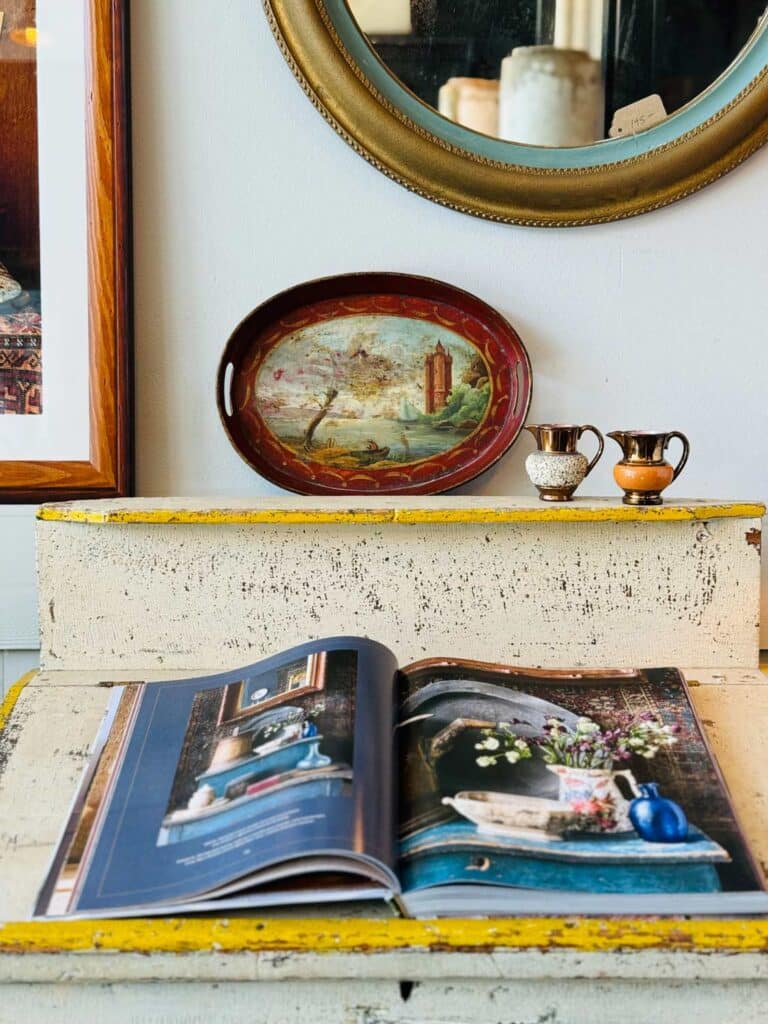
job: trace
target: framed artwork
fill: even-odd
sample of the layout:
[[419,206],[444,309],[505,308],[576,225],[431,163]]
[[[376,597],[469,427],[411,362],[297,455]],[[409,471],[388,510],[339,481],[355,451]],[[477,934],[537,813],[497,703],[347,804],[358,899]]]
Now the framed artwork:
[[127,0],[0,0],[0,501],[61,500],[78,497],[109,497],[129,493],[132,483],[129,130]]
[[251,677],[227,686],[223,697],[218,725],[225,725],[251,716],[310,693],[322,691],[325,687],[327,652],[319,652],[281,666],[273,672]]

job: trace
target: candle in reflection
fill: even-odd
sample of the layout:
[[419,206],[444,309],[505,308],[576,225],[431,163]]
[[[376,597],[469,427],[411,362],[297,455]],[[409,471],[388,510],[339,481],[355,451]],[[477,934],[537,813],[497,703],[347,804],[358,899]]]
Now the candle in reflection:
[[397,35],[410,34],[412,30],[411,9],[411,0],[348,0],[351,11],[363,32],[375,35]]
[[559,48],[585,51],[595,60],[602,60],[605,11],[605,0],[556,0],[554,36],[554,45]]
[[516,47],[502,62],[499,113],[500,138],[531,145],[562,147],[587,145],[603,137],[604,91],[600,64],[582,50],[572,50],[548,46]]
[[499,89],[499,82],[495,80],[455,77],[450,79],[439,89],[438,102],[439,112],[444,116],[472,130],[495,137],[498,133]]

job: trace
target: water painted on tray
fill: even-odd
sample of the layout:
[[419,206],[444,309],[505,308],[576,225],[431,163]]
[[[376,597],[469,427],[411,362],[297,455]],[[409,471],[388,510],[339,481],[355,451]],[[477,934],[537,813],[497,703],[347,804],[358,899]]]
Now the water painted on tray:
[[257,375],[254,400],[266,424],[282,443],[300,455],[339,468],[399,466],[443,453],[459,444],[480,425],[488,406],[490,394],[489,372],[481,354],[469,341],[442,325],[398,316],[361,315],[303,327],[286,336],[268,353]]

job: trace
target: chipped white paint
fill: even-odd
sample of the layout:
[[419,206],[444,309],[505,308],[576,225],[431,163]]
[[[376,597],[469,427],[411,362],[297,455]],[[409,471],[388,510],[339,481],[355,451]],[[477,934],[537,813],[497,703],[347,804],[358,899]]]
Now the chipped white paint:
[[[335,503],[316,499],[252,503],[261,516],[292,507],[310,518],[305,522],[230,522],[222,506],[198,507],[196,522],[39,522],[38,559],[41,596],[42,665],[49,668],[140,668],[211,669],[239,665],[305,639],[343,633],[365,634],[391,645],[402,663],[426,656],[453,655],[540,667],[695,663],[707,667],[756,665],[758,653],[759,552],[749,540],[760,528],[759,518],[711,518],[705,521],[605,521],[625,510],[619,503],[574,502],[572,508],[594,516],[594,522],[494,521],[493,516],[551,514],[528,499],[465,499],[458,506],[422,499]],[[464,511],[464,521],[377,521],[373,509],[408,509]],[[105,515],[142,518],[184,508],[149,500],[103,504]],[[327,509],[338,511],[363,508],[368,521],[312,522]],[[227,503],[243,516],[249,505]]]
[[[607,503],[574,502],[584,522],[542,521],[537,503],[498,499],[414,502],[399,521],[391,513],[406,502],[340,503],[294,500],[191,508],[189,503],[106,503],[90,510],[103,524],[41,521],[39,558],[45,658],[48,667],[23,690],[0,744],[0,922],[27,919],[109,694],[103,683],[180,676],[237,664],[308,636],[347,631],[373,635],[392,645],[402,660],[440,652],[537,664],[676,662],[701,666],[685,671],[757,860],[768,861],[768,801],[755,766],[761,763],[768,720],[768,679],[755,669],[759,510],[720,506],[721,519],[688,502],[679,506],[677,520],[610,521],[623,510]],[[583,1024],[612,1019],[616,1006],[631,1024],[723,1023],[762,1024],[768,992],[768,958],[758,942],[737,953],[703,945],[607,947],[602,939],[578,949],[496,943],[490,950],[466,948],[470,922],[453,924],[464,929],[457,944],[436,946],[394,943],[368,955],[354,941],[337,950],[334,940],[277,948],[155,947],[147,956],[135,939],[122,953],[93,944],[44,951],[5,945],[0,953],[0,1022],[108,1019],[116,1024],[186,1024],[253,1019],[275,1024],[311,1019],[319,1024],[460,1024],[495,1020],[518,1024]],[[365,921],[334,922],[340,935],[345,925],[362,938],[387,925],[385,909],[365,907]],[[268,925],[296,935],[308,929],[285,911],[269,915]],[[363,511],[353,522],[317,522],[330,507]],[[268,521],[270,511],[301,509],[304,522]],[[297,917],[326,916],[327,910],[302,907]],[[465,520],[439,521],[446,508]],[[419,523],[419,507],[438,521]],[[218,924],[228,932],[239,927],[235,919]],[[243,521],[255,507],[261,522]],[[127,512],[147,522],[121,522]]]
[[638,1024],[678,1024],[695,1019],[697,1024],[765,1024],[765,989],[762,984],[723,982],[710,978],[693,986],[667,981],[649,980],[638,982],[575,980],[560,983],[527,981],[510,983],[499,980],[483,983],[456,978],[449,983],[416,983],[405,1001],[398,982],[380,983],[359,979],[343,984],[329,981],[289,985],[276,981],[236,985],[204,983],[138,985],[130,984],[84,985],[63,983],[43,987],[15,985],[4,987],[0,1016],[1,1024],[17,1024],[21,1019],[41,1024],[103,1020],[118,1024],[240,1024],[245,1020],[266,1024],[444,1024],[489,1024],[593,1024],[620,1020]]

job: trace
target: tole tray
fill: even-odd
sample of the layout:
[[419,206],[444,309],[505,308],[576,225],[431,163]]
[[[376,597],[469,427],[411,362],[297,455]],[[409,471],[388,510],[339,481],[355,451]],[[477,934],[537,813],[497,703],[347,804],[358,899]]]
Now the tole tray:
[[445,492],[469,481],[495,463],[514,442],[524,423],[531,397],[531,369],[528,355],[517,333],[501,315],[473,295],[439,281],[404,274],[368,273],[333,277],[302,284],[269,299],[244,319],[227,343],[218,372],[217,395],[222,422],[235,449],[260,475],[289,490],[306,494],[425,494]]

